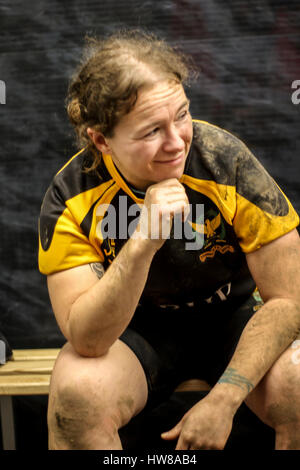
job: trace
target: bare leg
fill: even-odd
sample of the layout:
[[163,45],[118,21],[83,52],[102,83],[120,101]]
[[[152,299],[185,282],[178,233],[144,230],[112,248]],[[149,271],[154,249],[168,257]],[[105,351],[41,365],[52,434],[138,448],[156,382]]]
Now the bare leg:
[[51,380],[48,411],[49,449],[87,449],[94,450],[122,448],[118,433],[119,428],[129,422],[131,418],[143,409],[146,403],[148,392],[146,378],[141,365],[134,353],[122,342],[117,340],[106,355],[98,358],[86,358],[78,355],[69,343],[64,346],[55,364]]
[[264,422],[275,429],[276,433],[276,450],[300,450],[300,342],[298,338],[280,357],[263,379],[248,397],[246,402],[250,409]]

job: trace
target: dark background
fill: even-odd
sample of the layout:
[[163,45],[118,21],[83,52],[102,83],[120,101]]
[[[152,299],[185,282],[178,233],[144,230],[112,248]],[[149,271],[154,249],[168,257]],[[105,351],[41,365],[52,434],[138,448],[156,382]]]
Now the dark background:
[[6,83],[6,104],[0,104],[1,167],[0,172],[0,254],[1,258],[0,299],[0,329],[5,335],[13,348],[59,347],[65,342],[58,329],[49,303],[45,278],[39,274],[37,267],[38,234],[37,223],[42,198],[53,175],[76,150],[72,130],[67,120],[64,104],[68,81],[81,53],[85,35],[105,35],[120,27],[142,27],[153,31],[192,55],[200,71],[199,78],[187,92],[192,101],[191,109],[193,117],[214,123],[236,134],[246,143],[280,185],[300,213],[299,155],[300,143],[300,106],[292,103],[292,82],[300,79],[300,4],[299,0],[151,0],[30,0],[0,0],[0,79]]

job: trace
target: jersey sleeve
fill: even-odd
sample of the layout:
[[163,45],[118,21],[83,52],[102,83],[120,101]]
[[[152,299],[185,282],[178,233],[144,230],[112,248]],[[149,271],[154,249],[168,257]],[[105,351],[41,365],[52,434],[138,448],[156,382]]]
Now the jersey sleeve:
[[291,203],[267,171],[253,155],[243,143],[242,149],[238,156],[236,172],[236,208],[233,220],[233,226],[243,252],[248,253],[257,250],[262,246],[291,231],[299,225],[299,217]]
[[80,221],[75,217],[67,203],[61,198],[59,192],[57,192],[53,186],[48,189],[42,205],[39,221],[39,252],[38,259],[39,269],[42,274],[48,275],[53,273],[89,263],[103,261],[103,254],[92,245],[80,226]]

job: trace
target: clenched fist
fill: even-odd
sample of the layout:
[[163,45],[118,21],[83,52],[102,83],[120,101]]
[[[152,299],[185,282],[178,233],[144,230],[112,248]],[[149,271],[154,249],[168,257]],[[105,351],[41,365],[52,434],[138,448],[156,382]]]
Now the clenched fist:
[[182,220],[186,219],[189,213],[189,202],[183,185],[176,179],[168,179],[150,186],[147,190],[138,225],[132,237],[135,238],[142,238],[150,240],[159,249],[170,235],[174,216],[180,214],[182,215]]

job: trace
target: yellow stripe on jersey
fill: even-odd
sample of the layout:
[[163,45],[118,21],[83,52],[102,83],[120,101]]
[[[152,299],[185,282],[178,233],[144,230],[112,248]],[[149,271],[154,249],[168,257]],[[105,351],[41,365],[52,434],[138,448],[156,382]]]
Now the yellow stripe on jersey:
[[288,213],[284,216],[270,214],[239,194],[234,186],[219,184],[213,181],[203,180],[197,179],[187,175],[183,175],[180,181],[187,186],[196,191],[203,194],[213,201],[222,214],[228,224],[232,225],[237,236],[242,250],[247,253],[257,250],[262,246],[291,231],[299,225],[299,217],[288,199],[279,187],[276,185],[284,197],[288,205]]
[[58,219],[50,246],[48,250],[44,251],[39,240],[39,266],[41,273],[48,275],[54,272],[72,268],[72,267],[86,264],[94,262],[103,262],[104,258],[99,246],[98,250],[92,245],[84,234],[79,225],[77,225],[68,207],[66,208],[63,213]]
[[70,164],[72,160],[79,156],[82,152],[84,152],[86,148],[84,148],[82,149],[70,158],[64,165],[56,174],[55,176],[56,176],[60,173]]
[[103,159],[106,167],[110,174],[114,179],[119,186],[126,193],[135,201],[135,203],[140,205],[144,203],[144,200],[137,197],[132,191],[123,179],[116,168],[113,162],[112,157],[108,154],[103,154]]
[[108,188],[115,182],[111,179],[106,182],[101,184],[97,187],[81,193],[66,201],[66,205],[70,210],[71,213],[76,214],[76,220],[82,221],[86,215],[88,207],[89,209],[97,200],[101,198],[103,194],[105,194]]
[[298,226],[299,222],[299,217],[292,206],[289,200],[284,196],[288,204],[289,208],[288,214],[284,216],[273,215],[261,209],[257,206],[249,201],[245,198],[237,193],[237,211],[233,221],[233,226],[241,247],[245,253],[249,253],[258,249],[262,246],[289,232]]
[[235,193],[236,195],[235,187],[216,183],[217,182],[206,180],[198,179],[187,175],[183,175],[180,180],[184,184],[196,191],[203,194],[213,201],[221,212],[223,216],[228,224],[232,225],[232,221],[236,210],[236,200]]

